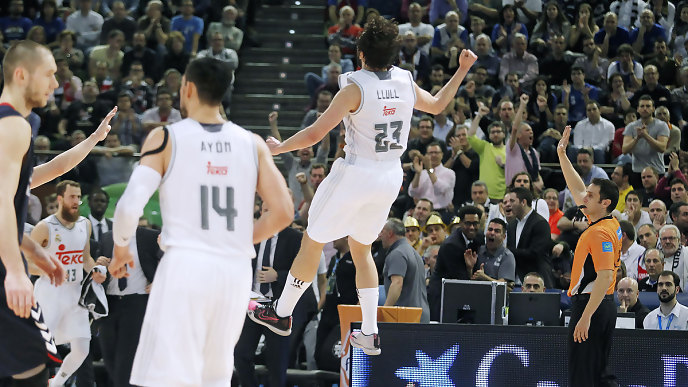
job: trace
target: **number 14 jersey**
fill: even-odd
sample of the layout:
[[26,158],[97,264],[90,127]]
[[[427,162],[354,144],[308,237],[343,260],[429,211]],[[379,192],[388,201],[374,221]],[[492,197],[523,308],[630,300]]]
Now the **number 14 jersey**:
[[342,74],[339,79],[340,89],[351,83],[356,84],[361,92],[360,108],[344,117],[344,122],[346,129],[346,145],[344,149],[347,157],[360,157],[366,159],[382,161],[399,159],[406,149],[413,109],[416,99],[413,77],[411,73],[393,65],[388,71],[374,72],[363,70]]
[[221,124],[203,124],[188,118],[167,127],[172,149],[172,156],[159,188],[161,212],[163,223],[161,242],[163,248],[176,247],[200,251],[223,256],[252,258],[256,255],[253,246],[253,215],[258,169],[258,159],[254,135],[232,122]]

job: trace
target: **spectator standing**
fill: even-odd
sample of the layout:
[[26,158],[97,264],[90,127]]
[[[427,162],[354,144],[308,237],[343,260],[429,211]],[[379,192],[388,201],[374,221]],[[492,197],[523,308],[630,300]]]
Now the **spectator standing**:
[[184,51],[194,57],[198,54],[200,37],[203,33],[204,27],[203,19],[193,15],[194,11],[194,5],[192,0],[183,0],[180,8],[182,13],[172,18],[171,23],[171,30],[181,32],[185,39]]
[[456,178],[454,171],[442,165],[443,149],[439,143],[431,143],[427,148],[426,154],[422,158],[418,156],[414,158],[413,163],[414,177],[409,187],[409,195],[416,199],[427,198],[432,201],[434,209],[444,215],[449,211],[448,207],[452,202],[453,195]]
[[629,124],[624,131],[623,145],[622,149],[623,153],[632,155],[632,168],[635,173],[641,173],[645,167],[650,166],[659,171],[663,171],[664,167],[663,154],[666,150],[667,145],[670,132],[666,123],[653,117],[654,107],[654,102],[651,97],[644,95],[639,98],[637,109],[640,119]]
[[548,188],[543,191],[543,195],[544,199],[547,204],[549,211],[549,221],[551,236],[552,240],[556,240],[562,232],[558,227],[558,223],[564,214],[559,208],[558,193],[555,188]]
[[591,100],[596,100],[599,98],[600,88],[585,82],[585,74],[583,68],[579,67],[571,67],[571,77],[572,83],[570,86],[566,81],[562,86],[562,100],[569,112],[569,118],[570,122],[577,122],[586,118],[586,109],[587,103]]
[[676,273],[668,271],[664,271],[659,275],[658,286],[656,291],[660,301],[660,306],[646,315],[643,324],[644,329],[665,330],[679,330],[683,331],[688,330],[688,307],[678,303],[676,297],[679,291],[679,277]]
[[539,155],[533,146],[533,129],[526,123],[522,123],[522,118],[526,109],[529,99],[528,95],[524,94],[520,97],[519,109],[516,114],[511,130],[511,134],[506,149],[505,182],[511,182],[516,174],[522,172],[526,172],[537,182],[542,182],[539,173],[540,168]]
[[112,131],[118,135],[122,145],[133,145],[139,148],[142,144],[145,136],[149,131],[145,131],[141,120],[132,107],[132,93],[126,90],[119,93],[117,100],[118,112],[117,116],[112,119]]
[[[146,6],[146,14],[137,20],[138,30],[144,32],[147,40],[147,47],[153,49],[161,56],[165,51],[164,47],[169,37],[171,39],[171,21],[162,14],[163,8],[163,3],[159,0],[150,0]],[[182,41],[182,47],[181,51],[188,54],[184,49],[186,39]],[[184,72],[185,66],[179,71]],[[168,66],[172,67],[168,62]]]
[[[458,126],[455,130],[453,135],[449,140],[449,144],[451,148],[451,157],[445,162],[444,166],[454,171],[456,180],[461,183],[454,185],[454,192],[452,202],[455,208],[459,207],[471,197],[471,186],[467,183],[476,181],[479,177],[479,168],[480,162],[478,154],[472,149],[468,141],[467,128],[464,126]],[[487,199],[487,191],[484,199]],[[486,192],[488,187],[485,187]]]
[[468,142],[480,157],[480,166],[479,179],[486,182],[491,200],[501,200],[506,190],[506,183],[504,175],[504,164],[506,160],[506,148],[504,144],[505,134],[504,125],[500,122],[493,122],[488,128],[489,141],[481,140],[476,137],[476,132],[481,119],[488,114],[489,110],[487,107],[481,107],[477,115],[472,122],[468,134]]
[[416,250],[408,243],[404,236],[405,232],[404,224],[398,219],[392,218],[387,221],[380,234],[383,248],[387,249],[383,271],[384,284],[387,297],[384,306],[418,307],[422,309],[421,323],[428,323],[430,319],[430,313],[427,298],[427,292],[425,282],[425,270],[423,260]]
[[97,45],[100,39],[101,29],[104,22],[103,17],[92,9],[92,0],[79,0],[79,11],[70,14],[66,21],[66,29],[76,32],[76,47],[84,50]]

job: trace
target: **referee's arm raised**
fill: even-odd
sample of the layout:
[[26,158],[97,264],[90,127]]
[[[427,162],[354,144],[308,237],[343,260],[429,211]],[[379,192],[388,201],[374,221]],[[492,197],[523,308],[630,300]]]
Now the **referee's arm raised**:
[[571,131],[571,126],[567,125],[557,147],[557,151],[560,162],[560,165],[567,185],[576,204],[579,206],[583,205],[583,200],[586,195],[586,186],[569,159],[566,154],[566,148],[567,148]]

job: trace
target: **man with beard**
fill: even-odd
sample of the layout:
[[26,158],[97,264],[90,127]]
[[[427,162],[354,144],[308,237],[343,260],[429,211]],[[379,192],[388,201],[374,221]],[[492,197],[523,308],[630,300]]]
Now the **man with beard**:
[[454,231],[441,245],[438,254],[435,269],[430,280],[428,290],[428,299],[430,307],[430,319],[433,321],[439,321],[441,306],[442,278],[453,279],[467,280],[471,279],[472,273],[472,266],[470,272],[463,257],[467,249],[478,251],[483,239],[479,231],[480,219],[482,215],[481,210],[473,206],[464,206],[459,210],[458,215],[460,219],[459,228]]
[[504,247],[503,242],[506,237],[506,233],[507,223],[500,219],[493,219],[489,221],[485,235],[485,245],[480,247],[477,252],[470,249],[465,250],[464,257],[468,271],[472,275],[471,279],[482,281],[492,281],[513,283],[516,277],[515,270],[516,263],[514,256],[509,250]]
[[50,216],[38,223],[31,233],[31,238],[43,247],[62,264],[67,274],[64,285],[58,287],[54,286],[50,278],[43,275],[36,281],[34,294],[37,302],[42,306],[46,324],[53,334],[57,345],[70,344],[70,349],[55,377],[51,381],[50,386],[63,386],[67,380],[81,365],[88,355],[91,335],[88,310],[78,305],[81,294],[81,284],[85,273],[93,272],[93,280],[97,283],[103,283],[106,278],[104,266],[97,266],[90,253],[90,235],[91,225],[89,220],[79,215],[79,205],[81,197],[81,190],[79,184],[73,181],[66,180],[57,184],[58,212]]
[[664,254],[659,250],[655,248],[648,248],[643,258],[647,275],[646,277],[638,281],[638,286],[640,291],[657,291],[657,286],[658,278],[665,266],[665,261]]
[[665,261],[664,270],[672,271],[680,276],[680,286],[682,292],[686,285],[687,287],[686,277],[688,268],[685,261],[688,260],[688,247],[681,245],[681,234],[677,226],[673,225],[665,225],[660,230],[659,234],[660,238],[661,250],[665,257]]
[[552,265],[550,254],[552,246],[549,223],[531,207],[533,199],[530,191],[526,188],[518,187],[512,189],[509,193],[508,204],[516,217],[509,222],[507,230],[507,246],[516,259],[516,273],[521,279],[527,273],[535,271],[540,273],[548,288],[553,288]]
[[[641,175],[641,180],[643,187],[642,198],[642,202],[641,204],[643,209],[649,208],[651,203],[655,200],[655,190],[658,182],[659,176],[658,172],[653,167],[649,166],[642,170]],[[666,207],[665,210],[666,213]]]
[[627,125],[623,133],[623,139],[622,152],[626,154],[632,154],[633,172],[640,174],[645,167],[650,166],[659,171],[664,171],[664,165],[663,154],[666,150],[669,137],[669,129],[666,123],[653,117],[654,107],[654,100],[648,95],[644,95],[639,98],[637,108],[640,119]]
[[678,303],[676,296],[679,290],[679,277],[676,273],[669,271],[664,271],[659,275],[657,291],[660,302],[660,306],[656,309],[650,312],[645,318],[643,322],[644,329],[665,330],[688,330],[688,307]]
[[533,145],[533,129],[526,123],[522,123],[522,118],[527,106],[529,98],[525,93],[520,96],[520,103],[511,128],[511,134],[506,149],[505,182],[511,182],[516,174],[523,172],[527,172],[533,178],[532,185],[539,185],[542,189],[542,180],[539,174],[540,167],[539,156]]
[[146,77],[150,77],[155,80],[159,79],[160,72],[158,55],[154,51],[146,46],[146,35],[142,32],[137,32],[133,34],[132,45],[131,49],[124,53],[122,60],[121,69],[121,74],[129,74],[132,63],[136,61],[140,62],[143,66],[144,73]]
[[618,310],[619,313],[631,312],[635,314],[635,318],[636,322],[635,327],[638,329],[642,329],[644,320],[647,315],[650,311],[646,306],[642,304],[638,297],[639,293],[637,280],[629,277],[625,277],[618,282],[617,289],[617,296],[620,303]]

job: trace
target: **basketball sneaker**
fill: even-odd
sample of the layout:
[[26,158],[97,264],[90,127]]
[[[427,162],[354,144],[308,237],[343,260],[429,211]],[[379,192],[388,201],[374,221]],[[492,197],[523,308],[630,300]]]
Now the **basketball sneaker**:
[[381,355],[380,340],[379,335],[375,333],[370,335],[366,335],[359,331],[357,331],[350,334],[350,342],[352,346],[362,349],[365,354],[369,355]]
[[250,305],[255,308],[253,310],[249,309],[248,314],[249,318],[256,323],[266,327],[276,334],[283,336],[288,336],[291,334],[292,320],[292,316],[284,317],[279,317],[276,313],[274,307],[274,303],[272,301],[265,303],[255,303],[255,305]]

